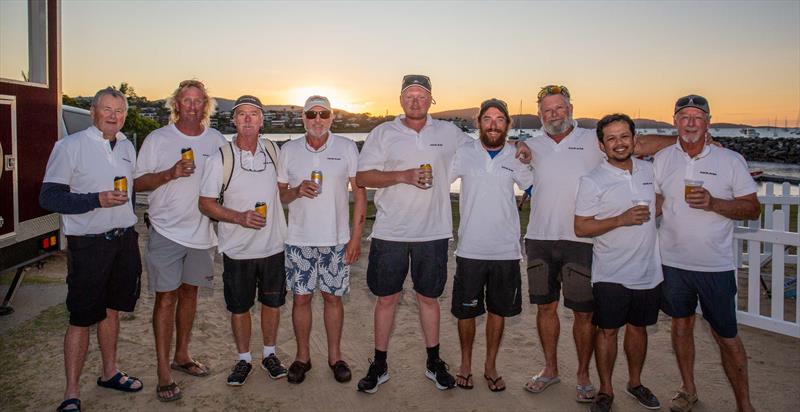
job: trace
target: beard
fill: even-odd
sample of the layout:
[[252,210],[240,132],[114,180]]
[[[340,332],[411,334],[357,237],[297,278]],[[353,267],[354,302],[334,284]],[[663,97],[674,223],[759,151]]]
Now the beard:
[[685,135],[680,135],[680,139],[684,142],[689,144],[693,144],[698,142],[699,140],[703,138],[703,134],[697,134],[693,136],[691,135],[695,133],[690,133],[690,135],[689,136]]
[[542,124],[542,129],[549,135],[558,135],[563,133],[567,131],[572,126],[573,120],[570,114],[563,119],[559,121],[557,120]]
[[[486,129],[488,130],[480,129],[480,139],[483,145],[487,148],[497,148],[501,147],[505,144],[507,133],[507,128],[505,129]],[[494,138],[488,135],[491,132],[499,132],[500,134],[498,137]]]
[[320,138],[325,136],[329,133],[330,129],[329,127],[324,128],[323,127],[319,133],[312,127],[306,131],[307,135],[313,138]]

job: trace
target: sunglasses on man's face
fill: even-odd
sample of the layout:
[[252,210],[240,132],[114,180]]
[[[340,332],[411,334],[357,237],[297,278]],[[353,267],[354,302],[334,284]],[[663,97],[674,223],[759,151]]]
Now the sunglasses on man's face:
[[331,111],[330,111],[324,110],[326,111],[306,111],[305,113],[305,117],[310,120],[311,119],[315,119],[318,114],[321,119],[326,119],[330,118],[331,114]]
[[569,99],[570,98],[570,94],[568,90],[565,86],[553,85],[549,85],[542,88],[538,94],[537,100],[541,101],[545,97],[551,95],[560,94],[564,96]]

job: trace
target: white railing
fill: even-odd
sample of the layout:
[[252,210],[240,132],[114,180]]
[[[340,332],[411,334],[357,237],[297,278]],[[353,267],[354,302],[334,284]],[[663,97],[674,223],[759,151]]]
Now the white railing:
[[[734,232],[735,255],[738,269],[747,269],[746,301],[737,300],[737,315],[739,323],[774,332],[800,338],[800,301],[796,297],[797,279],[800,274],[800,259],[797,252],[800,247],[800,223],[796,222],[794,227],[790,227],[791,208],[800,206],[800,196],[792,194],[792,186],[788,183],[782,183],[779,194],[775,194],[775,186],[771,183],[766,183],[766,193],[758,198],[764,206],[764,212],[760,220],[741,222]],[[784,296],[787,285],[794,288],[794,298],[788,298]],[[793,317],[790,306],[787,320],[785,303],[794,301]],[[794,265],[794,274],[786,274],[787,265]],[[771,266],[771,274],[764,274],[762,269]],[[762,298],[768,300],[769,306],[762,307]],[[769,285],[764,277],[771,278]],[[794,247],[794,251],[790,251],[788,247]],[[779,204],[780,210],[774,209]],[[765,293],[760,293],[763,286]],[[763,314],[768,309],[769,315]]]

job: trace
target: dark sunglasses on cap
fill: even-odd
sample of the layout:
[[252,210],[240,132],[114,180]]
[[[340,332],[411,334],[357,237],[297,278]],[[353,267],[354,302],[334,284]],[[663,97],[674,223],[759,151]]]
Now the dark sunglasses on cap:
[[570,98],[570,94],[568,90],[565,86],[555,85],[549,85],[543,87],[538,94],[537,100],[540,101],[545,97],[551,95],[560,94],[564,96],[569,99]]
[[685,108],[690,107],[694,107],[699,109],[709,114],[709,105],[707,99],[701,96],[695,95],[690,95],[681,98],[676,101],[675,106],[675,113],[676,113]]
[[326,119],[330,118],[331,114],[331,111],[326,110],[322,111],[317,111],[309,110],[304,113],[306,118],[309,119],[313,119],[317,117],[318,114],[321,119]]

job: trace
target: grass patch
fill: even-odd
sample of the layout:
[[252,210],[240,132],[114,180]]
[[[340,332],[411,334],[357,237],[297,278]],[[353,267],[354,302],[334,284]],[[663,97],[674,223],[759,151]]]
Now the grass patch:
[[[59,284],[64,283],[64,279],[43,276],[39,276],[26,273],[23,277],[23,284]],[[0,277],[0,284],[9,285],[12,281],[16,273],[16,270],[4,272]]]

